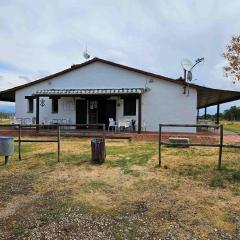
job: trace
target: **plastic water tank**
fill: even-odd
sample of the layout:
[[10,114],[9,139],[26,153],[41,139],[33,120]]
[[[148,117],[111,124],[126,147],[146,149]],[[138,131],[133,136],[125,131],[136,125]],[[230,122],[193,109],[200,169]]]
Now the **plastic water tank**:
[[8,159],[8,157],[12,155],[14,151],[14,138],[12,137],[0,136],[0,154],[1,156],[5,156],[5,164],[7,163]]

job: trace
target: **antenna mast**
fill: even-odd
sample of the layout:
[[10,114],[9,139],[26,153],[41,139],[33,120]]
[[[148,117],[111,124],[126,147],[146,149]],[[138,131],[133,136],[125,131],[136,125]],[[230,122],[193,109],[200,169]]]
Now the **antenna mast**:
[[86,61],[91,57],[89,53],[88,54],[87,46],[85,50],[83,53],[83,57],[84,57]]

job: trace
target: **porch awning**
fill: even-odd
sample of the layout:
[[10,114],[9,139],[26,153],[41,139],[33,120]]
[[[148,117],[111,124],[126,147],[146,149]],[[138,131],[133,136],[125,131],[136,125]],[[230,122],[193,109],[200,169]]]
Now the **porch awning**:
[[138,95],[143,93],[147,90],[143,88],[121,88],[119,89],[57,89],[41,90],[37,90],[36,93],[32,94],[35,96],[69,96],[88,95],[121,95],[138,94]]

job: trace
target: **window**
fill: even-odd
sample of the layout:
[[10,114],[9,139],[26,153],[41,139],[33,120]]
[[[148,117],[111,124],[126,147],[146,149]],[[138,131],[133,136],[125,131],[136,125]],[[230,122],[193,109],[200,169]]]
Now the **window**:
[[52,113],[58,113],[58,99],[57,98],[53,98],[52,101]]
[[135,116],[136,114],[136,99],[134,98],[125,98],[124,101],[124,116]]
[[28,101],[28,113],[33,113],[34,107],[34,105],[33,98],[29,98],[27,99]]

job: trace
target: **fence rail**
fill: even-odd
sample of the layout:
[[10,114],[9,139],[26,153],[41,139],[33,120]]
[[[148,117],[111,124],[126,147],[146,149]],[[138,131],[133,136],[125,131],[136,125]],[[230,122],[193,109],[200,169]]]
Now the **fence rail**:
[[[163,165],[162,164],[162,147],[163,145],[171,147],[178,147],[176,146],[185,147],[189,147],[193,146],[198,147],[214,147],[219,148],[218,161],[218,170],[221,170],[222,166],[223,147],[227,147],[229,148],[231,147],[240,149],[240,146],[236,145],[225,145],[224,142],[223,125],[217,124],[206,125],[200,124],[159,124],[159,142],[158,146],[159,160],[159,166]],[[198,143],[175,143],[163,142],[162,139],[162,133],[163,127],[169,127],[176,128],[174,127],[197,128],[212,128],[220,130],[219,133],[219,142],[218,144]]]
[[[13,124],[0,124],[0,128],[7,127],[13,128],[18,130],[18,138],[13,141],[18,143],[18,159],[22,161],[22,153],[21,149],[22,143],[57,143],[57,161],[60,162],[60,156],[61,132],[61,128],[64,127],[76,127],[74,128],[81,127],[101,127],[102,129],[102,136],[105,146],[105,133],[106,129],[105,128],[105,124],[33,124],[29,125]],[[45,127],[56,129],[56,134],[55,139],[22,139],[22,133],[24,129],[35,129],[37,133],[38,133],[40,129],[42,129],[47,128]]]

